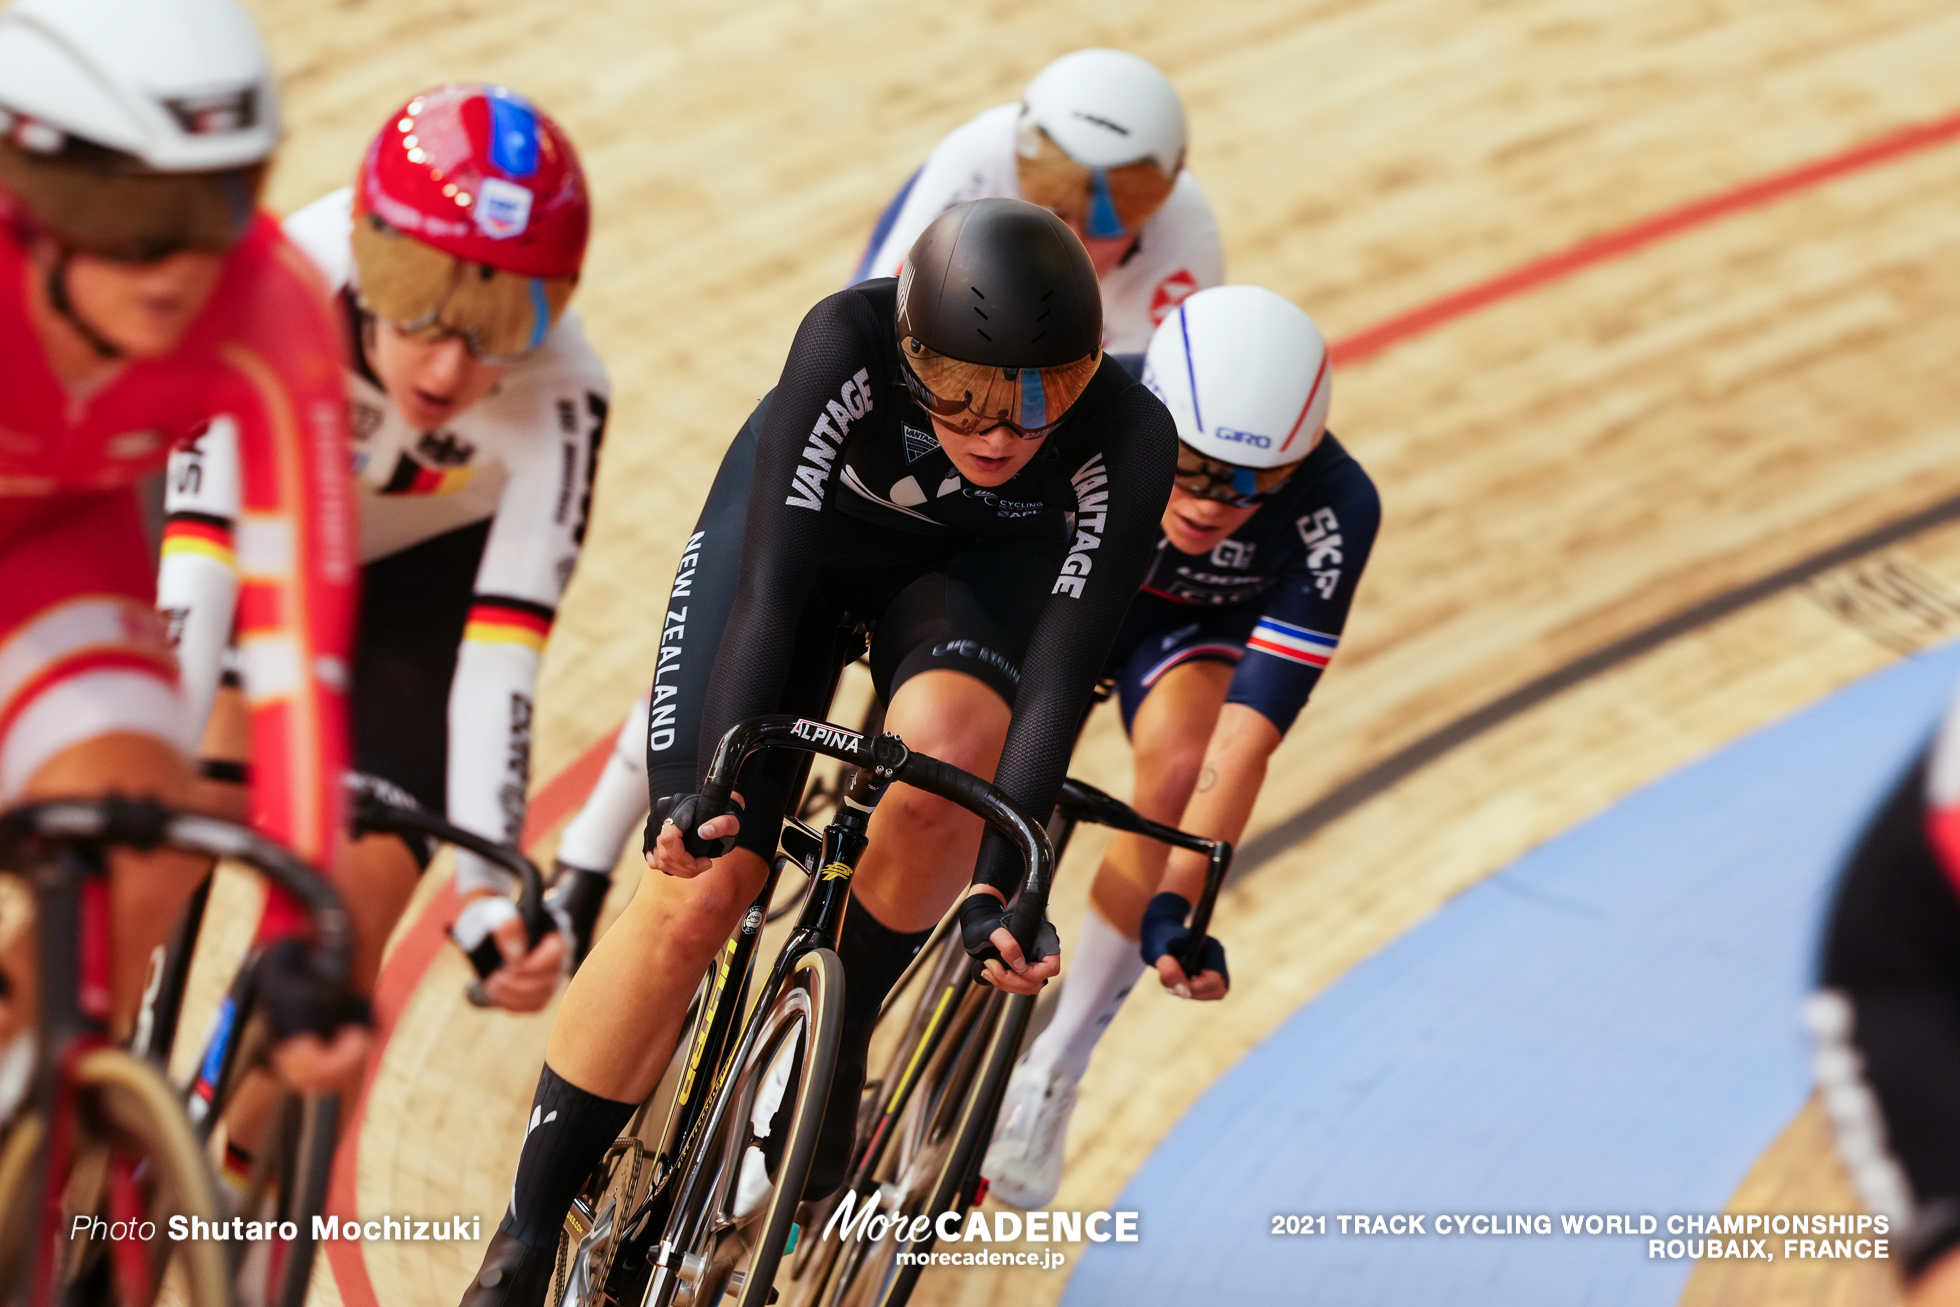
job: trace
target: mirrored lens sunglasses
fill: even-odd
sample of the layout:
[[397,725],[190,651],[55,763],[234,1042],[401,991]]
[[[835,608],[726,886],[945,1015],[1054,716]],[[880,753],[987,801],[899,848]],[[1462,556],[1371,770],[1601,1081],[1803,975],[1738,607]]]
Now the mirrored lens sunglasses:
[[956,360],[932,351],[912,336],[901,340],[901,369],[908,389],[923,408],[964,435],[977,436],[1004,427],[1023,439],[1039,439],[1053,432],[1093,378],[1101,362],[1100,350],[1070,364],[1049,368],[1003,368]]
[[1255,469],[1225,463],[1207,457],[1181,441],[1174,483],[1180,489],[1193,496],[1240,507],[1251,507],[1267,501],[1283,486],[1304,460],[1269,469]]
[[540,347],[575,290],[576,278],[532,278],[461,260],[402,234],[370,214],[355,223],[352,242],[363,308],[409,337],[426,343],[457,337],[478,361],[505,367],[523,360]]
[[1088,168],[1076,162],[1039,127],[1031,129],[1034,150],[1017,154],[1017,173],[1025,199],[1052,210],[1068,222],[1079,225],[1090,238],[1111,239],[1132,235],[1159,210],[1175,186],[1175,176],[1167,175],[1154,161],[1144,160],[1109,168]]

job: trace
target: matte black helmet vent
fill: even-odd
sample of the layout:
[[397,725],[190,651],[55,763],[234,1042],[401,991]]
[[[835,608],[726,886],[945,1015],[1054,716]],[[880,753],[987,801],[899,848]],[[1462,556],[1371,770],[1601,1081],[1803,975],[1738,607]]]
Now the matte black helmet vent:
[[1094,268],[1079,238],[1050,211],[1017,199],[981,199],[957,206],[936,219],[912,246],[902,276],[898,307],[897,335],[915,337],[932,350],[961,360],[1003,367],[1051,367],[1073,362],[1095,351],[1101,340],[1101,302]]

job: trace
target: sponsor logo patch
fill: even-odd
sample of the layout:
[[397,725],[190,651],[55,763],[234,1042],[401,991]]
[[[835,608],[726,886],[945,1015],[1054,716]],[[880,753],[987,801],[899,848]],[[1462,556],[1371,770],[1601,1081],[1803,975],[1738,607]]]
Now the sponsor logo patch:
[[1267,449],[1271,447],[1272,441],[1270,437],[1260,434],[1223,426],[1216,426],[1213,430],[1218,438],[1225,441],[1245,444],[1252,448]]
[[1199,289],[1195,276],[1189,270],[1181,269],[1168,276],[1159,283],[1153,292],[1148,315],[1153,325],[1160,325],[1165,317],[1187,298]]
[[800,718],[791,728],[791,735],[796,738],[861,753],[864,749],[864,739],[862,735],[828,723]]
[[932,433],[921,431],[909,424],[905,424],[902,429],[907,463],[909,464],[938,450],[940,446],[936,437]]
[[820,511],[826,483],[833,469],[832,464],[854,421],[862,419],[872,411],[873,401],[868,387],[869,369],[860,369],[840,387],[840,398],[826,401],[825,408],[816,418],[785,501],[786,505]]
[[524,187],[500,178],[484,178],[478,191],[474,212],[476,225],[483,234],[495,240],[509,239],[523,234],[527,229],[533,201],[533,193]]
[[1106,521],[1108,475],[1099,452],[1080,468],[1070,480],[1077,496],[1076,539],[1058,575],[1051,593],[1066,593],[1075,598],[1081,598],[1086,578],[1094,566],[1089,552],[1099,548]]

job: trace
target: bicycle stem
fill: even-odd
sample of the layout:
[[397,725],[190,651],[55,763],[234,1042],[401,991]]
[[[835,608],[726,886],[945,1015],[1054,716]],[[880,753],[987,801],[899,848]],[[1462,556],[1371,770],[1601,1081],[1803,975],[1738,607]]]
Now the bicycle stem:
[[822,754],[859,766],[862,775],[878,776],[883,784],[896,780],[950,801],[987,821],[1016,848],[1028,873],[1012,905],[1010,930],[1025,951],[1031,946],[1044,918],[1054,867],[1053,849],[1045,830],[997,787],[953,765],[910,751],[897,736],[886,733],[868,739],[859,733],[824,722],[788,715],[769,715],[746,719],[728,730],[717,744],[701,794],[700,820],[704,823],[726,811],[741,768],[753,753],[767,747],[784,747]]

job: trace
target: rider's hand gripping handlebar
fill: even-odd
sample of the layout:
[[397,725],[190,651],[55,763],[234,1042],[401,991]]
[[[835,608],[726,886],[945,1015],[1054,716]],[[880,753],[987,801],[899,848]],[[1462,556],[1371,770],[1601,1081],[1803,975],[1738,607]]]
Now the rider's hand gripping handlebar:
[[766,747],[785,747],[823,754],[940,797],[980,816],[1017,849],[1027,873],[1009,909],[1010,930],[1026,957],[1037,958],[1053,874],[1053,849],[1043,825],[1032,820],[998,787],[960,768],[910,750],[893,734],[870,737],[823,722],[785,714],[751,718],[728,730],[717,747],[695,811],[698,825],[725,811],[742,765],[753,752]]
[[[352,773],[347,778],[350,832],[357,837],[371,833],[426,836],[474,853],[510,873],[521,888],[516,910],[524,923],[527,941],[533,947],[558,925],[543,901],[544,887],[540,870],[515,847],[478,835],[416,805],[404,796],[388,794]],[[503,964],[494,941],[487,938],[468,954],[479,978],[485,978]]]

